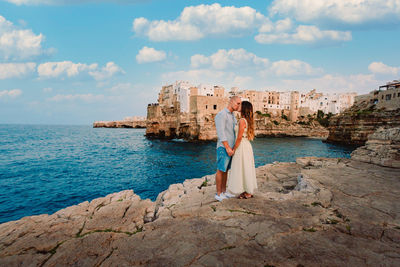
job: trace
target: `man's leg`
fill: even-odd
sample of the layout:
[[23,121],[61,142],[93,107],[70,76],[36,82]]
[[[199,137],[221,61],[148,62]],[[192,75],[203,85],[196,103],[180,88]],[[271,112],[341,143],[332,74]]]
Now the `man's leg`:
[[217,195],[220,195],[222,192],[222,185],[223,179],[224,173],[226,177],[226,171],[225,173],[220,170],[217,170],[216,177],[216,187]]
[[227,172],[223,172],[222,175],[221,188],[221,192],[226,192],[227,178]]

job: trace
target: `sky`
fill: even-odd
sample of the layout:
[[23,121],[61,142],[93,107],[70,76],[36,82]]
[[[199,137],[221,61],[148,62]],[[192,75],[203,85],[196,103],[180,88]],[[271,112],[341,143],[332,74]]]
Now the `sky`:
[[234,86],[244,90],[308,91],[312,89],[325,93],[355,92],[359,94],[365,94],[394,79],[400,79],[400,0],[297,0],[245,1],[129,0],[0,0],[0,123],[88,125],[98,120],[119,120],[129,116],[146,116],[147,104],[157,102],[158,93],[163,85],[171,84],[177,80],[186,80],[196,86],[201,83],[224,86],[228,90]]

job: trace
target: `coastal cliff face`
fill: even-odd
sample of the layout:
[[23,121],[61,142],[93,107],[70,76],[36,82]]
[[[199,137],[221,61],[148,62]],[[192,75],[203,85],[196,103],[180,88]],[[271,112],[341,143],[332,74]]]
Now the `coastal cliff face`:
[[[0,266],[307,266],[400,266],[400,260],[400,175],[399,168],[390,168],[361,161],[353,155],[351,159],[319,158],[314,157],[298,158],[295,163],[275,163],[256,168],[258,190],[253,198],[245,200],[230,199],[219,202],[214,201],[215,187],[215,176],[211,175],[171,185],[168,190],[160,193],[156,201],[142,200],[130,190],[113,194],[61,210],[51,215],[30,216],[19,220],[0,224]],[[397,142],[399,134],[398,129],[390,132],[383,130],[377,133],[374,140],[389,140]],[[377,146],[369,146],[373,151]]]
[[146,121],[97,121],[93,123],[93,128],[146,128]]
[[280,118],[255,118],[255,133],[257,137],[276,136],[276,137],[285,136],[307,137],[311,137],[326,138],[328,135],[328,130],[317,122],[313,122],[308,124],[300,124],[295,122],[291,122]]
[[366,162],[388,167],[400,168],[400,127],[386,129],[382,127],[368,137],[368,140],[365,146],[359,148],[352,152],[351,157],[359,161]]
[[376,131],[380,127],[388,128],[400,126],[400,109],[392,110],[378,109],[373,105],[355,105],[341,114],[331,118],[328,128],[329,130],[329,135],[326,142],[356,145],[364,145],[368,139],[368,136]]
[[[217,140],[217,137],[214,118],[215,118],[215,114],[210,114],[204,116],[188,115],[177,118],[174,116],[166,116],[148,121],[146,129],[146,136],[157,138],[180,138],[191,141],[197,141]],[[307,125],[289,121],[279,118],[275,118],[255,117],[255,133],[257,137],[263,137],[272,136],[276,137],[283,136],[294,136],[311,137],[326,138],[328,135],[328,130],[320,125],[316,121]]]

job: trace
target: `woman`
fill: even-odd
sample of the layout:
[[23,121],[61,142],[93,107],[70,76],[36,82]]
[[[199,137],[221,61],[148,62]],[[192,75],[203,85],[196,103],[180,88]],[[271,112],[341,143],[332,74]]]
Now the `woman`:
[[231,169],[228,180],[228,190],[234,194],[240,194],[238,198],[245,199],[253,197],[254,191],[257,187],[256,175],[253,152],[252,147],[249,140],[254,140],[254,129],[253,108],[251,103],[247,101],[243,101],[241,105],[241,118],[235,128],[235,131],[237,138],[233,149],[234,153],[231,165]]

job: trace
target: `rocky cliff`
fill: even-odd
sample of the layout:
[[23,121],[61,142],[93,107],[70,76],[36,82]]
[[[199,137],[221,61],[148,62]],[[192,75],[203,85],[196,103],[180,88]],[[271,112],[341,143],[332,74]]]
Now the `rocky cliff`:
[[281,118],[264,118],[260,117],[255,119],[255,133],[257,137],[274,136],[282,136],[311,137],[326,138],[328,135],[328,130],[317,122],[316,121],[305,124],[299,124],[299,122],[291,122]]
[[376,164],[382,166],[400,168],[400,127],[388,129],[382,127],[369,136],[365,146],[359,148],[352,152],[351,157],[354,159],[365,162]]
[[388,128],[400,126],[400,109],[395,110],[377,109],[375,105],[371,105],[363,103],[353,106],[340,115],[331,118],[328,129],[329,129],[329,135],[326,142],[359,145],[364,145],[367,140],[369,135],[376,131],[380,127]]
[[[217,140],[217,137],[214,118],[216,116],[210,114],[202,117],[190,116],[190,118],[184,117],[178,118],[175,116],[166,116],[151,120],[148,121],[146,129],[146,136],[156,138],[180,138],[192,141],[196,141]],[[256,117],[255,122],[255,133],[257,137],[276,136],[293,136],[314,137],[327,138],[329,131],[316,122],[314,122],[307,124],[300,124],[295,122],[291,122],[281,118],[276,118]]]
[[97,121],[93,123],[93,128],[146,128],[146,121],[127,121],[121,120],[123,121]]
[[[400,266],[400,173],[398,168],[390,168],[360,161],[356,158],[344,159],[307,157],[297,159],[295,163],[274,163],[257,168],[258,190],[253,198],[245,200],[230,199],[219,202],[214,201],[215,185],[214,175],[188,180],[181,184],[172,185],[158,196],[156,202],[141,199],[131,191],[123,191],[61,210],[51,215],[32,216],[0,225],[0,266]],[[381,132],[379,141],[384,136],[399,136],[399,130],[392,133]],[[400,166],[392,163],[392,167]]]

